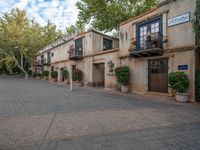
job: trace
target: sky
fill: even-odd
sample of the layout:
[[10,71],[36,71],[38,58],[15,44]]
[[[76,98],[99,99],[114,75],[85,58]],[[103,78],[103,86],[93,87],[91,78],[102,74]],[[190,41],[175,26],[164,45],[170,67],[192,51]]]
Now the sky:
[[7,12],[11,10],[13,8],[17,8],[25,10],[27,12],[27,16],[31,19],[33,18],[39,23],[43,26],[46,25],[48,20],[49,20],[57,26],[57,28],[64,31],[66,27],[67,27],[75,23],[77,19],[78,11],[75,4],[79,0],[0,0],[0,13],[1,11],[0,17],[2,14],[2,12]]

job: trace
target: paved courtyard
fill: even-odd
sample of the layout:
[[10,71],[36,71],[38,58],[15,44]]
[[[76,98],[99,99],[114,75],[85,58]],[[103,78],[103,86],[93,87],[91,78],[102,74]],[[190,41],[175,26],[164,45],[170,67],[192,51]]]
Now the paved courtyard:
[[30,80],[26,81],[19,78],[0,77],[0,149],[5,150],[147,150],[196,150],[200,149],[200,104],[182,104],[162,98],[141,96],[137,95],[125,95],[114,92],[96,89],[76,88],[71,92],[68,87],[49,83],[44,81]]

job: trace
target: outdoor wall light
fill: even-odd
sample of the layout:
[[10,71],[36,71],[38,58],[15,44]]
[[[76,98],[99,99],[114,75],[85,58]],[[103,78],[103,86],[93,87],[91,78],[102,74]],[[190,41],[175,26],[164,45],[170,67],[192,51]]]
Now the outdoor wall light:
[[107,65],[109,69],[109,72],[113,72],[114,70],[113,71],[114,67],[114,62],[113,64],[112,60],[108,62],[107,61]]

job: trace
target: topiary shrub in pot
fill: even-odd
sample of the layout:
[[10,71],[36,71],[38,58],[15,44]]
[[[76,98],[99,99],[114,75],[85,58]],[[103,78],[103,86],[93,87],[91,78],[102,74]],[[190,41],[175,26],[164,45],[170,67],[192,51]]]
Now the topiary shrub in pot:
[[64,79],[66,84],[70,83],[69,82],[69,72],[67,70],[63,70],[62,75]]
[[184,102],[182,103],[189,102],[189,95],[186,91],[189,87],[189,80],[187,75],[183,72],[173,72],[171,73],[170,73],[168,77],[169,79],[169,83],[171,87],[176,93],[176,100],[179,102]]
[[[117,78],[117,76],[119,72],[122,67],[121,66],[116,68],[115,69],[115,75]],[[115,88],[119,91],[121,91],[121,83],[119,82],[117,82],[117,87]]]
[[46,80],[50,79],[49,78],[49,71],[48,70],[44,70],[42,74],[42,75],[45,79]]
[[40,79],[41,79],[42,74],[41,73],[37,73],[37,78]]
[[196,72],[195,82],[195,86],[196,100],[199,101],[200,101],[200,70]]
[[76,86],[83,86],[83,72],[81,70],[77,69],[73,72],[73,81],[76,81],[74,83],[78,85]]
[[55,83],[57,81],[58,73],[57,71],[51,71],[51,77]]
[[28,75],[31,76],[32,76],[33,73],[32,70],[28,70]]
[[130,71],[128,66],[121,66],[123,67],[119,67],[115,69],[115,73],[118,83],[122,84],[121,85],[121,91],[124,93],[128,93],[129,91],[129,85],[130,75]]

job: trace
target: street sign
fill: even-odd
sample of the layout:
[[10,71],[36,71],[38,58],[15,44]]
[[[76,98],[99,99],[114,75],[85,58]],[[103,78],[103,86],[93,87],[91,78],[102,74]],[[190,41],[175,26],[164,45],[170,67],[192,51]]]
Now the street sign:
[[185,23],[190,21],[190,13],[185,13],[185,14],[174,17],[168,20],[168,25],[169,27],[172,26],[180,24]]
[[188,70],[188,65],[178,65],[178,70]]

